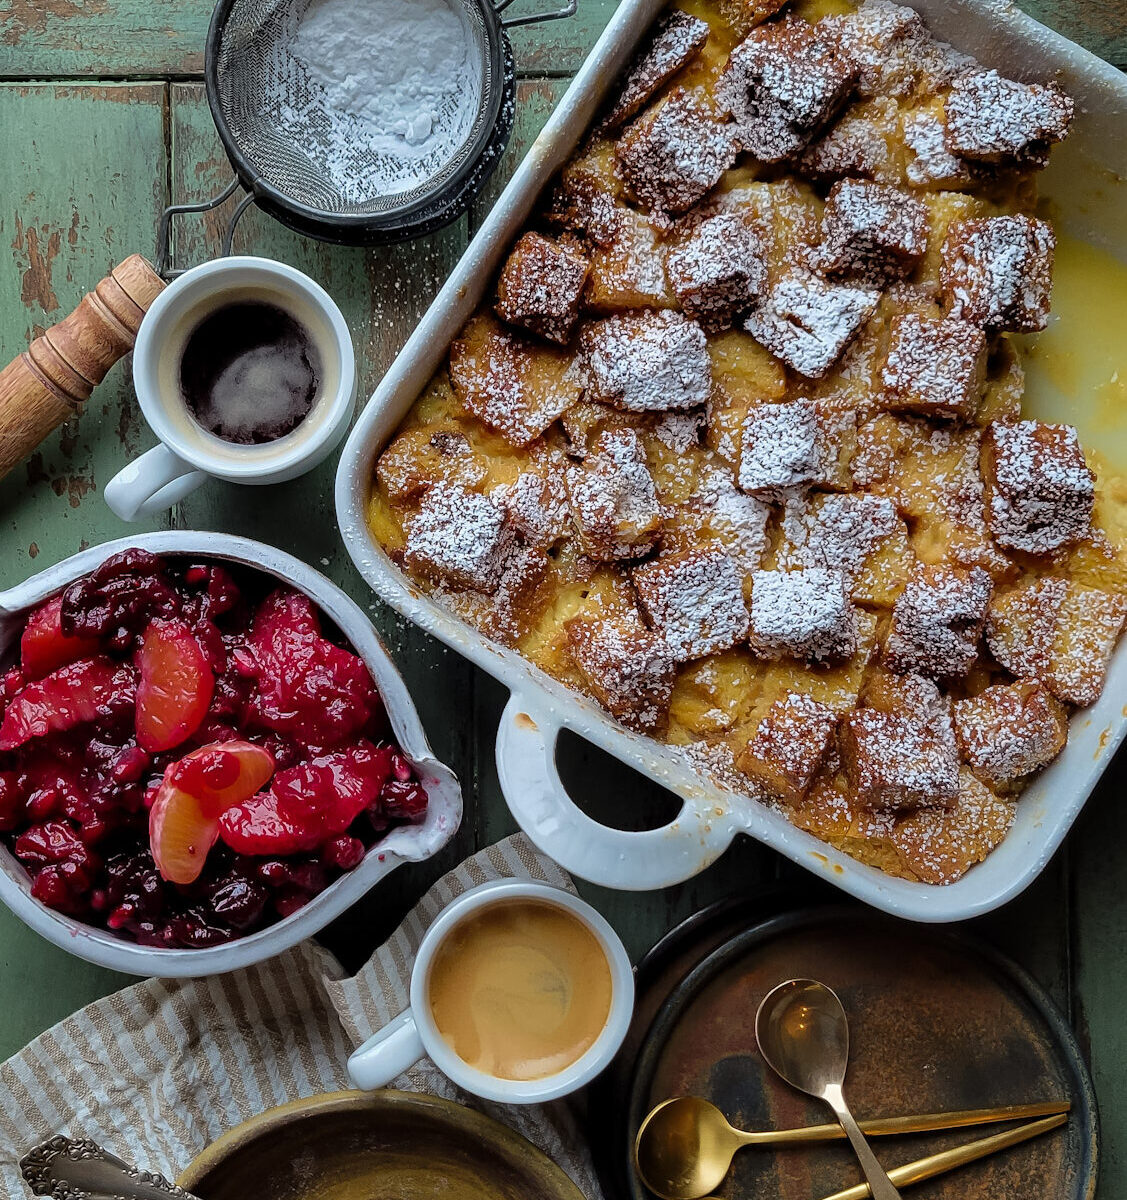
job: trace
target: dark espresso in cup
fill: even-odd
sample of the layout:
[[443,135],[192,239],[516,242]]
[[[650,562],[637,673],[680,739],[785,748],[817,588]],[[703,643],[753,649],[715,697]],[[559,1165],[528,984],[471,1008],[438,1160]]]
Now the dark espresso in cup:
[[316,400],[321,381],[321,359],[311,334],[299,320],[277,305],[264,300],[249,299],[226,303],[210,311],[189,334],[182,354],[179,373],[182,399],[196,422],[206,430],[227,442],[248,445],[269,442],[288,435],[307,418]]

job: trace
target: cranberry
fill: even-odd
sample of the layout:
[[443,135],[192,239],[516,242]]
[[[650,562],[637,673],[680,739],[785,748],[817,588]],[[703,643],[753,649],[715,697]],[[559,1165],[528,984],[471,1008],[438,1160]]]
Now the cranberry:
[[110,650],[124,653],[132,648],[136,639],[154,617],[175,615],[178,608],[176,595],[165,579],[160,559],[147,551],[131,548],[109,558],[89,575],[70,585],[64,594],[61,615],[62,631],[69,636],[96,637]]
[[31,893],[34,898],[51,908],[66,913],[77,912],[81,907],[59,866],[51,864],[37,872],[32,882]]
[[174,917],[167,923],[166,936],[174,944],[187,948],[202,948],[225,943],[234,936],[232,931],[222,929],[212,925],[199,913],[190,913],[180,916]]
[[380,804],[384,812],[390,817],[418,824],[425,819],[428,802],[427,794],[421,784],[416,781],[405,782],[398,780],[389,780],[383,787],[380,794]]
[[152,761],[150,754],[132,743],[121,751],[112,768],[114,780],[118,783],[133,783],[138,782]]
[[[31,893],[46,905],[107,927],[140,944],[165,948],[216,945],[295,913],[340,873],[357,868],[377,834],[398,821],[419,819],[426,801],[409,762],[395,745],[383,707],[364,661],[323,631],[319,614],[309,599],[283,586],[259,602],[245,594],[235,573],[215,563],[168,564],[142,550],[115,556],[30,614],[20,645],[27,662],[0,675],[0,833],[31,874]],[[180,887],[163,880],[150,853],[150,808],[167,774],[198,747],[248,739],[275,757],[271,790],[250,797],[241,826],[245,844],[213,846],[196,880]],[[185,626],[215,684],[198,726],[169,750],[138,745],[137,685],[142,639],[153,623]],[[200,759],[202,781],[221,792],[226,782],[207,773],[223,765]]]
[[51,821],[29,828],[17,838],[14,847],[14,853],[24,863],[39,866],[58,863],[71,858],[83,857],[88,853],[71,825],[64,821]]
[[272,887],[280,886],[288,881],[289,869],[284,861],[271,859],[259,863],[256,869],[257,877]]
[[358,866],[363,859],[366,852],[364,844],[360,839],[348,836],[342,836],[326,843],[322,850],[322,858],[328,866],[335,867],[342,871],[349,871]]
[[239,930],[248,929],[258,921],[265,907],[267,896],[266,888],[251,882],[242,876],[235,875],[213,892],[211,899],[211,908],[217,918],[223,923]]
[[309,894],[296,889],[284,889],[275,894],[273,904],[278,916],[283,919],[298,911],[306,905],[311,898]]
[[0,831],[17,829],[24,819],[24,798],[18,773],[14,771],[0,771]]

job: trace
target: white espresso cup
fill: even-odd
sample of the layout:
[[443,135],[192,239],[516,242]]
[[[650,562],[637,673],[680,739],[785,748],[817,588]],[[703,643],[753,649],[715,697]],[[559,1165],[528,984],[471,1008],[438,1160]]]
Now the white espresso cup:
[[[589,1083],[610,1063],[626,1036],[634,1007],[634,974],[623,943],[600,914],[580,898],[553,886],[511,879],[483,883],[450,903],[431,925],[420,944],[410,980],[410,1007],[362,1044],[347,1061],[351,1081],[360,1089],[382,1088],[426,1055],[447,1077],[464,1090],[488,1100],[512,1104],[540,1103],[563,1096]],[[517,900],[532,900],[557,907],[578,919],[594,937],[606,958],[611,978],[611,998],[606,1021],[596,1039],[578,1059],[556,1073],[536,1079],[520,1080],[501,1078],[481,1071],[462,1060],[441,1034],[433,1018],[429,993],[431,966],[440,947],[455,928],[472,914],[497,904]]]
[[[210,477],[248,485],[276,484],[299,476],[322,462],[345,435],[354,409],[357,387],[354,347],[344,317],[328,293],[305,274],[285,264],[259,257],[237,256],[212,261],[192,269],[173,281],[154,301],[141,324],[133,355],[133,377],[140,409],[161,443],[132,462],[113,478],[103,491],[107,505],[126,522],[152,516],[183,499]],[[226,441],[196,423],[183,397],[179,377],[181,361],[189,338],[201,321],[225,305],[255,300],[275,305],[304,326],[320,357],[319,387],[309,414],[289,433],[273,441],[247,445]]]

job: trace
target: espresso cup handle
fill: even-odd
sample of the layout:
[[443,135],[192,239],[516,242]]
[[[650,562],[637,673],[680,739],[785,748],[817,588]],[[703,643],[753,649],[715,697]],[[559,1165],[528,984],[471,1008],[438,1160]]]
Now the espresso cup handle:
[[161,443],[122,469],[106,486],[103,493],[106,504],[122,520],[131,522],[154,516],[179,502],[207,480],[209,476],[182,459]]
[[426,1052],[411,1010],[407,1009],[364,1042],[349,1058],[347,1065],[350,1079],[357,1088],[370,1090],[382,1088],[425,1056]]

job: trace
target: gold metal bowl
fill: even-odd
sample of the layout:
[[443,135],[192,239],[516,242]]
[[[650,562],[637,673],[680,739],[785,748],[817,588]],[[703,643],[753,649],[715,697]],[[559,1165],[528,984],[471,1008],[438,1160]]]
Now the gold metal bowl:
[[397,1200],[529,1200],[584,1200],[566,1174],[530,1142],[500,1123],[466,1107],[433,1096],[389,1090],[374,1092],[349,1091],[320,1095],[273,1108],[228,1132],[196,1157],[176,1182],[204,1200],[379,1200],[393,1197]]

